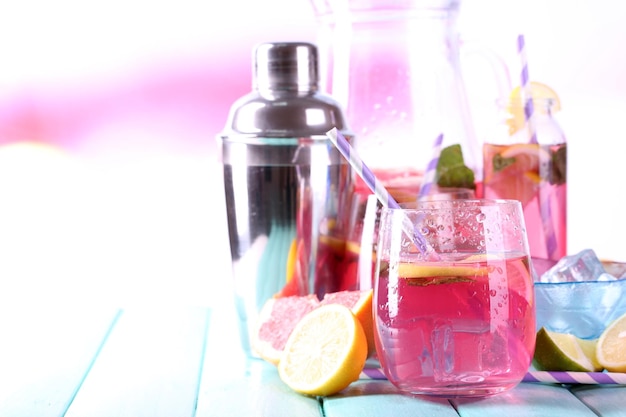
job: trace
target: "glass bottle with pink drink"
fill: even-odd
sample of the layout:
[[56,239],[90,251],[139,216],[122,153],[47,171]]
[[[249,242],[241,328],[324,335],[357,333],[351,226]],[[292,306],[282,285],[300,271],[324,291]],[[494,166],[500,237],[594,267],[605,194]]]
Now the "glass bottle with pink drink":
[[528,126],[526,122],[519,88],[514,89],[508,101],[499,105],[499,121],[487,135],[483,148],[484,188],[484,197],[489,198],[518,199],[522,204],[527,228],[531,255],[538,262],[543,259],[554,263],[567,254],[567,140],[554,114],[560,110],[560,101],[555,91],[543,83],[531,82],[534,108],[533,129],[538,143],[530,143]]

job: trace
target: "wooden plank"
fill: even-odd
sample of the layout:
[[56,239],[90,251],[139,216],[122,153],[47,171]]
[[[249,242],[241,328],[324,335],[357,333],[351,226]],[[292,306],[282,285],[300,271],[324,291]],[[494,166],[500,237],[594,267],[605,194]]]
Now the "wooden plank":
[[196,417],[217,416],[234,416],[259,417],[263,416],[280,417],[321,417],[322,413],[319,402],[316,398],[300,395],[294,392],[281,381],[274,366],[254,360],[247,360],[247,374],[235,378],[231,377],[225,378],[223,384],[206,384],[201,388]]
[[91,308],[83,306],[42,306],[32,307],[23,306],[0,309],[0,416],[23,416],[54,417],[63,415],[81,384],[109,331],[114,324],[119,312],[116,308]]
[[461,417],[554,417],[558,416],[577,417],[598,417],[566,388],[561,386],[544,384],[523,383],[511,390],[488,398],[477,400],[452,400]]
[[150,417],[193,417],[195,409],[208,320],[209,310],[202,308],[142,308],[124,309],[86,379],[68,410],[66,417],[111,417],[115,416]]
[[209,329],[207,340],[204,366],[201,381],[196,417],[219,416],[243,416],[250,417],[261,416],[284,417],[321,417],[320,403],[314,398],[306,397],[292,392],[278,377],[276,367],[260,359],[249,358],[242,350],[239,338],[237,316],[232,303],[214,312]]
[[626,415],[626,386],[581,386],[583,385],[572,388],[571,392],[591,409],[599,416],[606,417],[622,417]]
[[329,397],[323,399],[324,417],[352,416],[367,417],[417,417],[421,416],[458,417],[457,413],[447,399],[420,397],[402,394],[387,381],[377,380],[359,380],[337,395]]

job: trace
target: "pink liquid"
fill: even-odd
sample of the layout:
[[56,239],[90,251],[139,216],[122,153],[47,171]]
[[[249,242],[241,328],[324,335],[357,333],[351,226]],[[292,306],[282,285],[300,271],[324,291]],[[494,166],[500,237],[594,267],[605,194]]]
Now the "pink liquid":
[[[536,258],[549,259],[557,261],[567,254],[566,218],[567,187],[565,175],[565,158],[560,156],[566,152],[566,145],[546,146],[535,145],[534,153],[532,146],[527,144],[501,145],[484,144],[484,198],[519,199],[522,204],[531,256]],[[507,151],[523,145],[528,152],[511,157],[503,164],[493,163],[501,155],[507,155]],[[548,221],[544,223],[544,216]],[[553,246],[549,245],[552,240]]]
[[523,378],[531,363],[535,340],[535,317],[533,307],[533,291],[527,256],[514,258],[476,262],[449,262],[444,264],[474,268],[483,267],[488,273],[461,276],[410,278],[398,276],[396,265],[382,270],[375,288],[375,338],[378,357],[385,374],[394,385],[407,392],[453,397],[458,396],[482,396],[494,394],[513,387]]
[[[348,239],[342,265],[338,268],[339,280],[345,289],[370,289],[373,285],[376,259],[377,225],[374,226],[374,232],[371,238],[372,246],[366,249],[372,251],[371,258],[371,267],[361,259],[361,247],[363,229],[364,215],[367,198],[372,193],[362,179],[357,177],[355,181],[355,192],[353,196],[353,203],[355,212],[350,220],[350,228],[348,234]],[[376,176],[398,203],[412,203],[416,201],[423,178],[423,172],[408,168],[395,170],[373,170]],[[483,187],[482,181],[475,184],[474,197],[482,197]],[[462,189],[444,189],[439,192],[444,193]],[[375,221],[379,218],[380,213],[377,213]]]

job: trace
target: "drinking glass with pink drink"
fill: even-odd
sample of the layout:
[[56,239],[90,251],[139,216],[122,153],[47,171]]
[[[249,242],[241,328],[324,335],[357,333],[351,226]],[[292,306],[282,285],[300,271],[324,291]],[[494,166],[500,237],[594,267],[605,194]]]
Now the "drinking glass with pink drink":
[[[386,377],[401,390],[412,393],[449,397],[478,397],[492,395],[509,389],[521,381],[531,363],[535,341],[535,321],[533,280],[524,222],[520,202],[513,200],[454,200],[425,202],[401,209],[383,208],[380,221],[374,293],[375,334],[377,354]],[[414,233],[420,233],[429,244],[428,250],[419,250],[414,243]],[[407,217],[414,228],[413,233],[407,233]]]

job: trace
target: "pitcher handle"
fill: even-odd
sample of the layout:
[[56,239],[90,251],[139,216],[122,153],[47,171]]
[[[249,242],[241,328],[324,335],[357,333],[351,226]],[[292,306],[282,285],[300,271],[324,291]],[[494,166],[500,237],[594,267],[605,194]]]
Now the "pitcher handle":
[[507,99],[512,89],[512,86],[509,69],[504,59],[496,52],[479,41],[473,40],[465,40],[460,38],[460,50],[461,62],[472,56],[476,55],[483,59],[488,63],[493,75],[495,81],[496,93],[497,97],[495,97],[493,102]]

